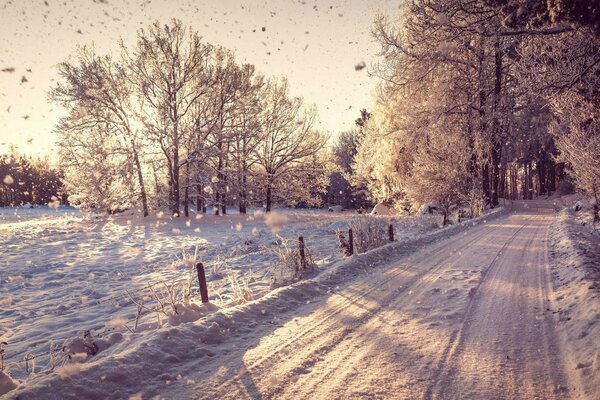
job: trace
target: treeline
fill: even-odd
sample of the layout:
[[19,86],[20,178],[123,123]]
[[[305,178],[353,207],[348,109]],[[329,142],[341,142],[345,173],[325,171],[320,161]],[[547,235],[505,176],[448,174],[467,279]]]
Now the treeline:
[[14,150],[7,154],[0,156],[0,176],[2,180],[0,183],[0,207],[11,206],[19,206],[27,204],[34,205],[45,205],[51,203],[56,203],[56,200],[66,200],[66,196],[63,196],[63,188],[61,180],[61,172],[57,169],[52,167],[46,158],[33,158],[18,154]]
[[269,212],[274,203],[309,206],[321,203],[327,184],[328,165],[325,149],[326,137],[315,128],[316,109],[305,104],[302,98],[292,96],[286,80],[266,77],[258,73],[253,65],[237,63],[231,51],[202,41],[198,34],[175,20],[168,25],[153,24],[148,29],[139,31],[136,46],[128,47],[121,42],[119,56],[99,55],[89,48],[80,48],[74,58],[59,65],[61,82],[52,89],[50,98],[67,108],[69,114],[58,124],[60,161],[70,202],[80,207],[113,212],[138,206],[146,216],[151,208],[168,207],[174,215],[188,214],[191,206],[206,212],[207,204],[218,214],[226,214],[228,206],[236,205],[243,214],[249,205],[263,205]]
[[375,200],[394,204],[399,208],[411,209],[423,203],[436,202],[446,214],[460,208],[469,208],[472,214],[480,214],[484,208],[498,206],[500,197],[525,199],[550,194],[559,189],[566,191],[571,181],[597,204],[600,193],[600,38],[600,13],[597,2],[584,2],[575,0],[502,2],[490,0],[411,0],[403,3],[397,17],[376,16],[372,32],[381,45],[381,61],[374,70],[382,79],[376,106],[363,129],[354,131],[355,137],[348,140],[356,149],[350,168],[354,187],[366,187]]

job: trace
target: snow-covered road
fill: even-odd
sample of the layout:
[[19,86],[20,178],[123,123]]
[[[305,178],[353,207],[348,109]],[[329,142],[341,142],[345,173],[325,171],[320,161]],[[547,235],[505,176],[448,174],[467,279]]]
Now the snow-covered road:
[[242,337],[225,356],[215,358],[195,372],[188,371],[188,377],[198,384],[177,387],[175,397],[222,398],[417,398],[548,399],[577,397],[577,390],[564,372],[563,351],[555,329],[555,320],[550,303],[547,239],[549,225],[554,218],[554,206],[542,201],[519,206],[519,211],[424,249],[397,263],[338,289],[320,303],[307,305],[295,311],[281,326],[255,342],[244,344]]

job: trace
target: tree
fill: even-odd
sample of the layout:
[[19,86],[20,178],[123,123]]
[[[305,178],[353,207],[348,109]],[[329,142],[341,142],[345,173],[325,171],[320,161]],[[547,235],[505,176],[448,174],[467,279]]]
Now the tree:
[[[121,41],[121,57],[99,56],[89,49],[79,49],[74,60],[60,64],[62,80],[52,91],[51,98],[67,108],[67,114],[56,127],[66,148],[61,154],[70,193],[79,205],[110,211],[141,205],[146,216],[151,205],[159,207],[166,203],[173,215],[178,215],[182,202],[184,215],[188,216],[191,200],[195,191],[197,210],[204,212],[211,199],[217,214],[225,214],[227,206],[237,201],[242,213],[263,189],[269,211],[274,198],[289,204],[314,204],[315,191],[306,190],[306,179],[313,179],[320,194],[322,172],[327,164],[319,153],[325,142],[324,136],[313,129],[316,111],[303,105],[302,99],[290,97],[286,81],[267,81],[250,64],[238,65],[231,51],[202,42],[198,34],[183,26],[180,21],[174,20],[168,25],[152,24],[148,29],[139,31],[136,45],[129,49]],[[113,189],[127,184],[126,192],[130,197],[126,202]],[[111,180],[107,173],[112,171],[119,174]],[[93,168],[103,171],[98,177]],[[89,153],[88,145],[98,153]],[[102,139],[107,144],[100,150]],[[95,187],[85,187],[91,181]],[[286,191],[295,186],[295,192]]]
[[59,132],[79,132],[83,135],[85,130],[96,129],[104,130],[110,134],[122,137],[124,142],[124,150],[129,152],[134,162],[144,217],[148,216],[148,203],[140,153],[141,142],[140,133],[135,127],[134,112],[132,101],[132,89],[127,77],[127,72],[124,65],[116,63],[110,56],[99,57],[90,49],[84,47],[77,50],[77,62],[64,62],[59,65],[59,73],[64,81],[53,88],[50,95],[52,99],[70,110],[69,115],[61,119],[58,128]]
[[139,97],[141,122],[152,140],[158,145],[165,158],[168,167],[170,207],[173,215],[179,216],[180,194],[180,169],[187,161],[182,151],[186,138],[195,127],[190,111],[199,99],[209,92],[210,77],[208,73],[212,47],[201,42],[200,36],[182,25],[181,21],[173,20],[170,25],[161,26],[157,21],[147,31],[143,30],[139,32],[137,46],[132,55],[127,55],[131,79],[135,84]]
[[110,131],[98,128],[93,128],[83,131],[77,130],[62,130],[58,143],[61,166],[65,172],[64,185],[70,193],[69,202],[74,205],[85,209],[100,210],[111,214],[130,208],[132,204],[132,195],[131,191],[133,178],[132,173],[133,169],[126,154],[119,151],[120,145]]
[[316,112],[314,108],[304,109],[302,99],[297,97],[290,98],[287,80],[283,79],[279,81],[273,80],[268,81],[263,100],[261,120],[264,132],[264,138],[257,147],[257,163],[261,168],[266,203],[265,207],[267,212],[271,211],[274,191],[284,190],[286,185],[294,182],[292,177],[303,170],[310,161],[310,157],[323,148],[326,142],[325,137],[313,128]]
[[257,149],[264,137],[260,120],[261,106],[261,98],[265,85],[264,77],[255,73],[254,65],[244,64],[240,70],[238,88],[238,92],[235,109],[233,137],[231,143],[231,154],[239,207],[240,213],[245,214],[247,210],[249,190],[251,186],[249,181],[253,178],[252,172],[258,160],[255,156]]

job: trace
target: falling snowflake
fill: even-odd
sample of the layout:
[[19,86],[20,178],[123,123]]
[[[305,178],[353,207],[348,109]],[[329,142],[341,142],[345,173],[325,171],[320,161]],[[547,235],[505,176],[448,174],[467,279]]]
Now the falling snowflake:
[[356,71],[360,71],[366,67],[366,63],[363,61],[359,62],[359,63],[354,66],[356,67],[354,67]]

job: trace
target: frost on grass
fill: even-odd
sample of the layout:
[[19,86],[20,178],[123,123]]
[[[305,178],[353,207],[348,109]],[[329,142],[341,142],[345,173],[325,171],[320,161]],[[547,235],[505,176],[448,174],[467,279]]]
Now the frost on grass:
[[269,271],[272,277],[272,286],[277,286],[288,283],[303,277],[305,273],[313,271],[316,265],[313,259],[311,250],[305,243],[304,248],[304,259],[303,259],[297,242],[278,237],[279,245],[272,250],[276,257],[274,264],[270,267]]
[[389,221],[384,219],[372,216],[360,216],[351,221],[350,226],[353,231],[355,251],[358,253],[363,253],[373,249],[387,244],[389,239],[388,232]]

